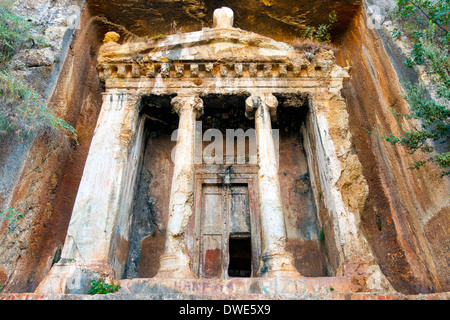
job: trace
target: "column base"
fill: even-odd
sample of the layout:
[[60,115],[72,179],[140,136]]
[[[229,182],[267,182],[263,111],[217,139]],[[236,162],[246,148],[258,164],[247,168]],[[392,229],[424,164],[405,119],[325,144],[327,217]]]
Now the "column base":
[[160,268],[157,274],[154,278],[173,278],[194,279],[198,278],[192,271],[189,265],[189,258],[184,255],[185,254],[179,253],[171,253],[165,254],[160,258]]
[[35,293],[46,294],[87,294],[92,285],[91,280],[105,279],[108,283],[112,281],[111,274],[111,268],[110,268],[104,264],[98,264],[86,265],[78,263],[74,260],[69,262],[59,262],[53,266],[47,275],[35,290]]
[[284,252],[286,253],[266,253],[261,256],[260,267],[259,266],[258,276],[264,278],[296,278],[301,276],[297,270],[294,265],[294,261],[293,257],[290,253]]

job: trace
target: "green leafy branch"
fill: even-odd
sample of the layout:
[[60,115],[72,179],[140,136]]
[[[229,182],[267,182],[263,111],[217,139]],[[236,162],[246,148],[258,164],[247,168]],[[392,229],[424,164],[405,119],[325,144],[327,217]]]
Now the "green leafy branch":
[[5,71],[0,71],[0,136],[6,134],[13,132],[22,140],[26,138],[32,137],[41,129],[50,129],[70,133],[76,141],[77,138],[76,130],[62,119],[55,116],[49,106],[48,102],[27,83],[11,75]]
[[17,225],[18,221],[22,219],[25,216],[13,207],[11,206],[6,209],[0,212],[0,218],[1,216],[0,222],[2,222],[7,221],[9,226],[9,233],[13,233]]
[[313,26],[309,26],[305,29],[304,33],[304,37],[306,38],[310,38],[311,40],[315,40],[323,43],[327,43],[331,41],[331,36],[330,32],[329,32],[333,24],[334,24],[338,21],[337,16],[337,14],[334,9],[328,16],[329,22],[328,24],[320,24],[317,28]]
[[99,294],[105,294],[112,293],[116,292],[121,288],[120,285],[114,285],[113,283],[109,284],[105,284],[104,281],[100,280],[92,280],[91,282],[92,286],[88,292],[88,294],[92,295]]
[[[407,68],[412,68],[417,65],[424,65],[433,83],[437,97],[433,99],[426,85],[421,82],[416,84],[404,83],[406,94],[403,98],[408,102],[410,109],[408,114],[400,114],[393,111],[396,118],[402,117],[411,124],[412,130],[405,130],[399,120],[400,135],[386,134],[380,137],[393,145],[401,145],[411,154],[419,150],[429,154],[429,158],[416,161],[410,165],[410,169],[419,169],[429,162],[433,162],[441,168],[441,176],[450,175],[450,154],[449,150],[450,140],[450,57],[449,51],[450,29],[450,2],[446,0],[397,0],[397,6],[394,13],[400,28],[395,28],[392,34],[393,38],[400,38],[403,34],[413,41],[411,54],[404,63]],[[414,118],[419,125],[412,122]]]
[[9,60],[14,54],[23,49],[42,44],[36,43],[30,31],[35,27],[26,16],[17,13],[14,9],[12,0],[4,0],[0,5],[0,139],[4,136],[14,132],[21,141],[27,138],[34,137],[39,130],[50,130],[54,132],[58,132],[69,133],[76,142],[77,138],[75,129],[60,118],[56,117],[50,105],[43,96],[39,93],[26,81],[7,72],[6,65]]

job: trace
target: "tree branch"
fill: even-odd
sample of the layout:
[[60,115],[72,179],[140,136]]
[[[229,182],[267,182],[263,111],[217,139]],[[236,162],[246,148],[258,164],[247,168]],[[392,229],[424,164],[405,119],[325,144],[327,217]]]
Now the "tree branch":
[[412,4],[415,7],[422,12],[422,14],[434,23],[441,29],[445,32],[448,32],[448,30],[444,27],[440,25],[437,21],[425,13],[421,6],[417,4],[413,1],[412,0],[408,0],[408,2]]

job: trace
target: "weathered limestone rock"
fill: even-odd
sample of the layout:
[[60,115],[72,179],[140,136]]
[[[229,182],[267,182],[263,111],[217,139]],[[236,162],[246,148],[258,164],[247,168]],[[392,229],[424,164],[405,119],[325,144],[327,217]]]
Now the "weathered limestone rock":
[[54,63],[55,55],[54,51],[49,48],[44,48],[42,49],[32,49],[21,52],[15,56],[14,65],[15,68],[35,67],[46,66],[50,66]]
[[[381,290],[394,291],[388,280],[381,272],[370,247],[362,232],[360,217],[368,191],[367,183],[362,173],[361,165],[351,146],[351,137],[348,127],[348,117],[345,110],[345,103],[338,93],[340,89],[336,91],[329,89],[330,95],[318,95],[313,98],[313,124],[305,130],[316,133],[315,142],[316,146],[311,146],[312,141],[306,140],[306,148],[315,148],[320,172],[319,178],[320,183],[323,187],[321,197],[323,197],[328,210],[332,215],[336,245],[341,261],[337,275],[349,275],[361,278],[360,281],[367,282],[368,290]],[[303,130],[305,138],[307,133]],[[311,160],[309,165],[313,166]]]
[[[49,144],[50,140],[39,135],[39,139],[22,141],[1,137],[0,178],[0,211],[11,206],[22,213],[24,217],[18,225],[15,233],[2,232],[0,236],[0,284],[3,292],[12,291],[33,291],[48,271],[60,241],[56,239],[66,232],[65,227],[54,218],[55,202],[61,201],[61,197],[55,196],[56,190],[60,190],[60,183],[67,167],[68,143],[58,137],[52,137],[54,145]],[[49,0],[27,0],[25,1],[12,1],[17,13],[24,15],[31,25],[29,31],[31,38],[26,44],[24,49],[13,56],[6,67],[6,72],[30,85],[37,93],[50,100],[50,94],[54,88],[58,86],[58,74],[65,59],[72,35],[78,25],[84,0],[53,1]],[[76,124],[76,108],[68,107],[63,98],[56,103],[52,100],[50,105],[55,107],[55,115],[64,119],[69,115]],[[88,77],[92,74],[87,66],[82,73]],[[68,94],[64,97],[69,100],[74,96]],[[72,159],[77,159],[79,155],[71,155]],[[1,224],[2,228],[7,226],[6,222]],[[81,102],[77,107],[83,109]],[[65,86],[69,91],[72,86]],[[52,229],[49,233],[47,227]],[[83,55],[77,55],[78,59]]]
[[106,0],[92,0],[88,2],[89,9],[93,15],[103,15],[108,21],[115,22],[120,21],[122,26],[134,34],[141,36],[155,36],[161,33],[168,34],[170,29],[170,24],[176,21],[177,28],[187,32],[198,30],[204,26],[213,26],[214,12],[216,8],[224,6],[232,8],[235,14],[235,27],[255,32],[282,41],[290,40],[302,34],[305,27],[313,25],[328,24],[328,13],[333,9],[337,11],[338,20],[332,27],[331,34],[339,34],[348,27],[354,15],[358,10],[362,1],[358,0],[307,1],[303,0],[231,0],[211,1],[201,0],[181,1],[153,0],[149,1],[139,0],[122,0],[111,7],[110,2]]
[[[408,169],[415,161],[424,159],[422,153],[408,154],[406,149],[392,145],[374,134],[368,134],[367,129],[381,135],[391,132],[395,135],[402,133],[395,113],[409,113],[409,106],[403,98],[404,92],[402,83],[409,82],[416,83],[420,76],[415,70],[404,66],[408,45],[401,39],[393,38],[391,33],[396,26],[385,19],[383,6],[393,1],[370,0],[364,1],[364,5],[340,43],[342,50],[337,55],[338,62],[351,61],[352,73],[351,78],[345,83],[342,92],[345,97],[349,116],[349,129],[352,133],[352,141],[362,166],[362,171],[369,187],[364,210],[360,211],[361,225],[382,270],[396,290],[406,293],[448,291],[450,268],[446,260],[450,256],[445,251],[449,230],[447,220],[450,204],[448,194],[450,178],[441,179],[438,166],[430,164],[420,170],[412,170]],[[379,20],[373,20],[377,9],[381,9]],[[381,29],[373,28],[377,21]],[[403,128],[407,126],[407,122],[402,122]]]
[[[346,117],[338,116],[337,122],[352,131],[350,148],[355,147],[357,154],[346,155],[349,140],[334,144],[341,156],[335,170],[343,170],[336,178],[335,189],[341,192],[343,205],[352,209],[352,215],[343,214],[342,228],[347,223],[357,223],[357,237],[367,237],[385,273],[398,290],[413,292],[428,292],[448,288],[447,242],[448,236],[448,183],[438,178],[433,167],[418,173],[407,170],[408,156],[368,135],[362,130],[395,125],[395,121],[388,108],[392,106],[399,112],[405,111],[400,94],[401,90],[395,80],[403,70],[403,57],[398,57],[389,39],[394,26],[383,25],[385,37],[378,37],[376,30],[369,30],[366,25],[369,18],[360,7],[360,0],[323,2],[250,0],[246,1],[231,1],[236,14],[235,26],[284,41],[296,36],[302,26],[328,22],[326,13],[332,7],[337,9],[339,20],[331,34],[343,35],[339,60],[342,65],[351,64],[353,75],[344,88],[347,110],[350,114],[349,122],[341,121]],[[36,244],[48,247],[35,232],[42,222],[39,217],[51,215],[55,203],[68,202],[59,208],[70,220],[72,197],[64,190],[75,190],[78,185],[78,177],[69,169],[83,166],[84,160],[80,146],[70,154],[76,164],[66,169],[54,169],[65,162],[55,163],[54,158],[62,158],[61,153],[48,157],[44,148],[31,150],[30,157],[34,160],[22,163],[27,147],[23,145],[14,149],[25,150],[5,155],[4,148],[1,163],[0,203],[4,208],[11,202],[15,178],[22,167],[21,177],[27,178],[19,182],[14,194],[15,204],[21,211],[32,206],[19,228],[20,236],[6,236],[1,239],[0,260],[0,286],[10,279],[5,289],[22,290],[44,275],[46,268],[34,269],[33,258],[43,260],[50,267],[53,259],[59,256],[54,249],[42,250]],[[205,25],[212,25],[212,11],[205,1],[169,2],[164,0],[146,1],[117,1],[113,8],[110,1],[94,0],[87,3],[93,19],[86,28],[82,28],[77,41],[87,35],[97,38],[91,27],[109,29],[108,21],[124,27],[129,31],[142,36],[173,33],[168,26],[173,21],[177,22],[176,32],[197,30]],[[21,11],[45,27],[35,33],[40,36],[44,34],[56,57],[63,44],[67,46],[71,28],[79,17],[82,1],[29,0],[18,3]],[[77,73],[88,74],[85,68],[93,64],[79,58],[89,54],[88,46],[84,46],[69,58],[58,91],[60,96],[75,96],[82,90],[92,90],[96,76],[86,76],[76,84]],[[225,75],[219,89],[225,92],[239,92],[227,86],[237,77],[247,79],[237,84],[246,89],[258,82],[257,77],[262,75],[261,68],[269,73],[266,65],[239,61],[231,68],[219,67]],[[354,273],[371,288],[383,287],[377,282],[378,268],[361,262],[340,267],[340,274]],[[90,98],[71,105],[61,104],[61,115],[68,111],[71,119],[76,115],[71,113],[79,106],[89,111],[82,116],[86,119],[96,119],[93,93],[87,92]],[[203,64],[196,61],[190,65],[191,77],[199,84],[207,77],[217,77],[212,61]],[[336,242],[333,237],[342,238],[338,260],[344,257],[344,252],[351,252],[351,239],[332,224],[330,233],[326,232],[326,243]],[[272,67],[273,75],[291,81],[293,70],[301,74],[301,65],[291,65],[288,59]],[[161,85],[158,63],[145,64],[141,71],[155,81],[152,85]],[[344,68],[333,66],[329,77],[340,80],[332,82],[336,84],[349,77]],[[77,129],[85,144],[90,142],[91,134],[86,128],[86,121],[79,121]],[[310,130],[318,137],[327,137],[328,130],[320,130],[317,118],[312,117]],[[45,87],[46,78],[40,74],[47,66],[32,68],[41,86]],[[17,72],[32,74],[23,60],[16,59]],[[324,189],[311,178],[317,198],[324,197]],[[114,68],[100,68],[106,79],[114,77]],[[238,57],[247,48],[243,46],[230,52],[230,57]],[[310,75],[314,70],[314,55],[308,55],[313,63],[303,70]],[[127,68],[120,64],[121,79],[128,81]],[[375,215],[380,215],[383,231],[377,229]],[[328,88],[339,95],[342,87],[332,85]],[[327,167],[327,158],[320,156],[321,169]],[[314,147],[321,144],[311,141],[309,155],[314,154]],[[378,5],[386,1],[371,0],[364,3]],[[180,88],[189,83],[184,74]],[[52,234],[65,234],[58,231],[51,227]],[[106,17],[97,25],[96,18]],[[55,237],[49,237],[51,244],[55,244]],[[61,188],[62,174],[66,185]],[[57,225],[65,225],[52,217]],[[320,157],[311,158],[310,165]],[[324,219],[320,222],[326,226],[328,220]],[[362,222],[351,215],[361,216]],[[174,92],[175,84],[173,88],[163,92]],[[171,10],[158,10],[169,6]],[[359,160],[365,168],[358,167]],[[86,82],[90,89],[83,89]],[[23,187],[28,184],[31,192]],[[320,169],[315,176],[319,180]],[[329,200],[326,208],[332,208]],[[53,193],[56,188],[60,189],[59,193]],[[167,79],[171,76],[167,68]],[[47,209],[38,211],[43,205]],[[206,90],[204,85],[198,91]],[[90,48],[93,55],[95,46]],[[98,37],[99,46],[102,39]]]

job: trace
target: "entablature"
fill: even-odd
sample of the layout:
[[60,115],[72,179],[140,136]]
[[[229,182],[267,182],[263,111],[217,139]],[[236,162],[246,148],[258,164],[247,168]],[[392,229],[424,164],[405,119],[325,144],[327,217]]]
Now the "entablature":
[[151,39],[120,44],[113,40],[106,43],[100,49],[97,66],[100,78],[105,84],[106,89],[119,88],[130,88],[148,90],[154,92],[175,93],[182,89],[200,90],[204,93],[216,93],[221,90],[240,91],[244,88],[276,88],[290,91],[325,88],[340,89],[343,80],[349,77],[348,70],[337,65],[333,51],[324,49],[299,51],[289,45],[254,33],[231,27],[204,28],[200,31],[172,35],[157,40]]

